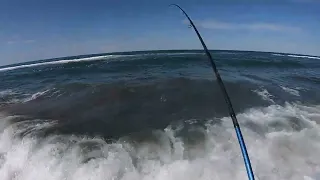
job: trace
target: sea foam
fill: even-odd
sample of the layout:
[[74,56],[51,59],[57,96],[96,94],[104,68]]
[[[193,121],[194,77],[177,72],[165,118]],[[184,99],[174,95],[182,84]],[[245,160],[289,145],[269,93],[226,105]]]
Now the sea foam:
[[[113,143],[106,143],[103,139],[96,137],[82,137],[74,135],[52,135],[42,139],[31,133],[56,124],[52,122],[35,120],[10,124],[10,117],[3,117],[1,122],[0,145],[0,179],[5,180],[41,180],[45,179],[52,180],[103,180],[107,179],[118,180],[165,180],[224,179],[246,179],[247,177],[241,154],[230,117],[223,117],[218,124],[209,121],[203,130],[204,138],[192,144],[177,135],[177,128],[169,126],[161,133],[157,133],[158,142],[145,142],[133,144],[123,139]],[[263,108],[252,108],[238,115],[251,160],[256,179],[283,180],[319,179],[320,167],[320,125],[320,106],[308,106],[287,103],[283,106],[273,105]],[[16,135],[27,130],[22,138]]]

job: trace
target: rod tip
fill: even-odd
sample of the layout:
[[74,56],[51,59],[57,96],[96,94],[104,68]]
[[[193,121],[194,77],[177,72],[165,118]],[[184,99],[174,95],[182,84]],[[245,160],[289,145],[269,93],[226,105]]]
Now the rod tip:
[[168,6],[175,6],[180,8],[180,6],[176,4],[171,4]]

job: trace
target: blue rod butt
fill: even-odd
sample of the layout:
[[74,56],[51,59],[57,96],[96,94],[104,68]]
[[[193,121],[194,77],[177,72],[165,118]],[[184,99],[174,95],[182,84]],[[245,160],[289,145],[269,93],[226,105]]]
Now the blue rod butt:
[[236,126],[235,128],[237,136],[240,146],[244,161],[248,177],[249,180],[253,180],[255,179],[254,176],[253,171],[251,165],[250,159],[248,155],[245,143],[239,126]]

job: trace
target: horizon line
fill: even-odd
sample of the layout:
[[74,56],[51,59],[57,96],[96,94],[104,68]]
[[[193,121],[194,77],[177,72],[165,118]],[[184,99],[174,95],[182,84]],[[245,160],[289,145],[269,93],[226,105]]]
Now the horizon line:
[[[29,60],[11,64],[1,65],[0,68],[9,67],[13,65],[22,65],[26,63],[37,62],[45,61],[49,61],[58,60],[66,58],[76,58],[82,56],[92,57],[102,55],[116,55],[120,53],[123,53],[124,55],[127,53],[137,53],[141,52],[162,51],[203,51],[204,53],[203,49],[199,49],[168,49],[148,50],[141,50],[125,51],[121,51],[105,52],[89,54],[84,54],[72,55],[57,57],[49,58],[34,60]],[[320,58],[320,56],[305,54],[292,53],[284,52],[265,51],[247,50],[242,50],[224,49],[209,49],[209,51],[229,51],[248,52],[252,52],[271,53],[275,53],[291,55],[298,55],[315,57]]]

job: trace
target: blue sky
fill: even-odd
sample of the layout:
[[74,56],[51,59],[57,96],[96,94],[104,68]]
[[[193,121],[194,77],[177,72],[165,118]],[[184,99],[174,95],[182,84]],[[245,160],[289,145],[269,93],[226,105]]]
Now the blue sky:
[[223,49],[269,51],[316,55],[320,56],[320,0],[191,0],[153,0],[50,0],[0,0],[0,65],[57,57],[74,55],[120,51],[164,49],[201,49],[201,45],[192,30],[187,26],[184,16],[176,9],[167,5],[176,2],[184,8],[195,22],[210,49]]

